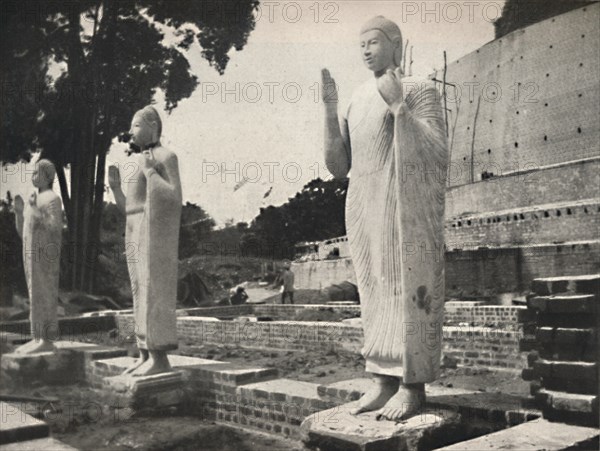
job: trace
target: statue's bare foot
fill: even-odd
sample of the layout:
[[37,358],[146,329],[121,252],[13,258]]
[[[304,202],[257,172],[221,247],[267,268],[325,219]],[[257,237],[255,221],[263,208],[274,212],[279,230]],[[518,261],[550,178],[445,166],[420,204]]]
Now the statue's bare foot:
[[138,368],[148,360],[149,356],[148,352],[149,351],[140,349],[140,353],[139,357],[135,360],[133,364],[130,366],[122,373],[123,375],[130,374]]
[[149,359],[131,373],[132,376],[147,376],[172,371],[172,368],[168,360],[167,352],[163,351],[150,351],[150,355]]
[[387,402],[377,413],[377,420],[383,420],[398,421],[405,420],[420,413],[425,405],[425,395],[424,384],[401,385],[396,394],[390,398]]
[[397,392],[399,385],[399,379],[394,377],[379,375],[375,375],[373,385],[360,399],[356,408],[353,409],[349,412],[354,415],[369,411],[377,410],[384,406],[393,395]]
[[15,350],[15,353],[22,354],[30,354],[46,352],[54,352],[56,349],[55,345],[50,341],[46,340],[32,340],[22,345]]

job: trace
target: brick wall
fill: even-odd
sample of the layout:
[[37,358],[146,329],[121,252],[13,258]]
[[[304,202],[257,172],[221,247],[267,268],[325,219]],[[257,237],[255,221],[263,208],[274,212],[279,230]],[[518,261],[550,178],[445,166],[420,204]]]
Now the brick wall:
[[536,206],[530,209],[510,210],[499,211],[476,215],[466,215],[445,225],[445,237],[447,249],[455,249],[476,248],[482,246],[492,247],[507,246],[530,245],[558,242],[597,240],[600,235],[600,202],[596,201],[592,202],[582,202],[575,204],[556,204]]
[[462,293],[480,292],[491,290],[497,292],[509,292],[529,289],[533,278],[566,275],[577,275],[595,273],[600,270],[600,242],[557,245],[549,245],[513,248],[469,250],[446,252],[446,288],[449,293],[459,289]]
[[[180,341],[189,344],[200,345],[204,344],[219,345],[227,344],[256,349],[315,350],[326,352],[333,349],[359,353],[363,345],[363,328],[340,323],[281,321],[259,322],[213,321],[201,317],[183,317],[178,317],[177,330]],[[519,340],[524,335],[516,319],[520,307],[485,306],[449,305],[447,323],[443,332],[443,345],[444,353],[456,360],[461,365],[474,365],[500,369],[523,369],[525,361],[519,351]],[[130,336],[134,329],[132,316],[121,315],[115,318],[121,335]]]
[[558,166],[491,179],[470,184],[450,187],[446,193],[446,219],[450,222],[463,215],[491,212],[509,209],[515,209],[533,207],[539,204],[566,203],[578,200],[598,198],[600,182],[600,159],[596,158],[589,160],[565,163]]
[[[597,82],[597,74],[600,69],[600,36],[597,31],[597,25],[600,20],[600,5],[594,4],[515,31],[478,49],[448,65],[446,80],[459,87],[461,96],[456,95],[450,86],[448,94],[448,118],[452,147],[450,187],[481,180],[481,173],[486,170],[497,175],[529,167],[538,167],[598,156],[599,129],[597,125],[597,114],[600,101],[600,87]],[[460,104],[452,99],[460,97]],[[441,79],[442,75],[439,71],[436,78]],[[471,166],[474,174],[471,178]]]
[[[510,292],[528,289],[532,280],[538,277],[547,277],[563,275],[576,275],[600,272],[600,243],[596,241],[587,243],[555,244],[532,246],[495,248],[489,249],[453,250],[446,252],[446,290],[451,293],[459,291],[465,294],[480,293],[490,290],[494,292]],[[334,279],[332,274],[327,274],[328,267],[322,261],[310,262],[312,272],[323,279],[332,279],[332,283],[339,283],[347,279]],[[294,270],[299,280],[303,280],[304,270],[306,263],[297,264]],[[345,265],[349,265],[348,270],[353,270],[351,259],[346,259]],[[314,288],[314,285],[297,284],[302,288]],[[588,213],[596,218],[600,217],[599,213]],[[578,230],[574,224],[574,237]],[[545,220],[552,221],[559,218],[551,218]],[[575,216],[583,214],[576,211]]]

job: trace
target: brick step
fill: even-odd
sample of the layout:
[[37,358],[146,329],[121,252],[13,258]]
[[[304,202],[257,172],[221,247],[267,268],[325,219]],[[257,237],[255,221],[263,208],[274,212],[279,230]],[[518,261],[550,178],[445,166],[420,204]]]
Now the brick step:
[[599,427],[598,396],[596,395],[573,394],[544,389],[540,389],[535,395],[536,402],[543,412],[545,418],[555,421],[572,422],[588,426]]
[[551,313],[539,311],[537,315],[537,327],[552,327],[575,328],[591,328],[598,327],[598,315],[594,315],[589,313]]
[[549,360],[580,361],[595,362],[600,361],[598,345],[598,333],[597,329],[591,328],[573,328],[551,327],[539,327],[536,333],[537,344],[536,349],[540,357]]
[[598,440],[600,433],[597,429],[552,422],[540,419],[522,424],[470,440],[457,443],[453,445],[438,449],[438,451],[478,451],[511,450],[534,451],[543,449],[550,450],[583,449],[598,449]]
[[298,381],[284,378],[244,385],[237,388],[237,398],[238,408],[235,415],[227,416],[217,416],[217,420],[227,421],[259,430],[281,434],[293,438],[299,438],[299,427],[303,419],[314,413],[331,408],[335,405],[320,398],[317,391],[318,385],[313,383]]
[[[463,418],[476,419],[500,423],[504,425],[511,425],[521,423],[541,416],[541,412],[536,409],[523,409],[523,398],[517,396],[498,393],[486,393],[475,390],[451,388],[429,383],[426,387],[427,408],[447,410],[459,413]],[[321,398],[336,404],[345,404],[359,399],[369,388],[373,383],[373,379],[359,378],[318,386],[318,392]]]
[[[273,368],[249,367],[218,361],[178,355],[169,355],[169,359],[174,371],[182,374],[184,395],[181,405],[183,410],[192,415],[196,415],[204,419],[230,421],[236,416],[240,406],[240,397],[237,390],[243,385],[277,378],[277,370]],[[88,380],[92,386],[105,390],[106,378],[120,374],[133,363],[134,357],[120,357],[93,362],[90,366]],[[106,393],[107,398],[110,402],[110,393]]]
[[528,299],[527,303],[528,307],[544,312],[551,313],[567,313],[571,314],[580,313],[597,313],[599,298],[593,294],[564,294],[562,295],[536,296]]
[[598,366],[596,362],[570,361],[556,361],[541,359],[533,361],[533,368],[535,376],[544,380],[555,379],[586,381],[598,381],[598,376],[597,372]]
[[598,294],[600,291],[600,274],[596,274],[592,275],[572,276],[543,278],[534,279],[532,285],[532,291],[541,296],[564,293],[575,293]]
[[545,327],[539,327],[536,332],[536,339],[543,344],[549,343],[574,345],[583,346],[595,346],[597,338],[598,332],[595,328],[572,328],[550,327]]

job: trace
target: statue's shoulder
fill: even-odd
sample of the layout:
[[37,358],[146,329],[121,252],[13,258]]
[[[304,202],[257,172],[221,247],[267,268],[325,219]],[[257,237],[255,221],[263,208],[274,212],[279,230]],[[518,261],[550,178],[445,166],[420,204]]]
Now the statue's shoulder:
[[57,202],[61,202],[61,199],[59,195],[51,189],[44,191],[38,195],[38,198],[39,202],[48,203],[48,204]]

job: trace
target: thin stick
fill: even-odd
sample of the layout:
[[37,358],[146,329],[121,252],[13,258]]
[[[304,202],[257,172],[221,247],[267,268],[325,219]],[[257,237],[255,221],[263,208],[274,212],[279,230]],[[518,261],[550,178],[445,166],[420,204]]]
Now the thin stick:
[[404,50],[403,55],[402,68],[402,72],[405,73],[406,65],[406,54],[408,46],[409,40],[407,39]]
[[410,50],[409,67],[409,76],[412,76],[412,71],[413,57],[412,59],[413,52],[413,48],[412,44]]
[[443,53],[444,59],[444,63],[443,84],[443,94],[445,114],[445,120],[446,132],[447,138],[449,135],[448,120],[446,90],[446,83],[447,63],[447,59],[446,52],[445,49]]
[[478,96],[477,108],[476,109],[473,122],[473,130],[471,148],[471,159],[470,163],[471,183],[475,182],[474,181],[474,144],[476,133],[476,125],[480,106],[481,96]]

